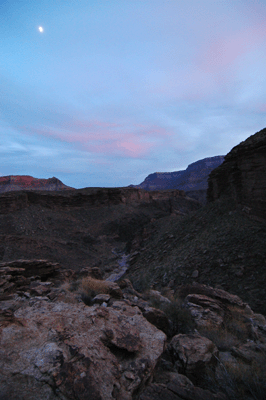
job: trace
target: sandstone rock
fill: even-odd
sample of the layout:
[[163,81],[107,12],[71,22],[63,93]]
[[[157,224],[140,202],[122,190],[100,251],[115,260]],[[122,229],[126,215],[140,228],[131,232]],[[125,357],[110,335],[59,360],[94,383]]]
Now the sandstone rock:
[[132,399],[133,392],[142,388],[152,376],[154,368],[164,348],[166,337],[164,333],[158,330],[145,319],[137,307],[132,307],[124,303],[122,309],[113,307],[104,308],[99,306],[87,307],[81,303],[75,304],[60,302],[51,302],[36,298],[32,301],[24,300],[24,305],[14,312],[14,317],[10,314],[5,317],[9,324],[1,327],[0,385],[1,389],[1,396],[10,400],[24,399],[31,400],[53,399],[84,400]]
[[216,363],[216,358],[218,354],[218,350],[212,341],[208,339],[197,334],[179,334],[174,336],[169,345],[168,350],[172,355],[176,361],[179,371],[184,373],[191,374],[202,372],[207,365],[214,364]]
[[143,313],[143,315],[150,323],[154,325],[165,333],[168,334],[170,330],[170,323],[168,318],[165,313],[161,310],[151,307],[147,307]]
[[197,328],[202,327],[206,328],[208,326],[218,327],[217,328],[221,327],[223,323],[224,311],[222,307],[222,303],[217,300],[211,298],[207,296],[198,294],[191,294],[186,297],[185,302],[186,307],[190,310],[191,315],[196,324]]
[[108,303],[111,297],[110,295],[106,294],[100,294],[96,296],[95,296],[92,301],[93,304],[101,304],[105,302]]
[[9,271],[9,274],[14,275],[22,275],[26,277],[36,276],[40,276],[42,279],[47,278],[52,276],[56,276],[61,266],[57,263],[53,263],[49,261],[45,260],[39,260],[35,259],[33,260],[17,260],[8,262],[0,263],[0,271],[5,273]]
[[31,294],[34,295],[41,296],[46,295],[51,291],[52,283],[50,282],[32,282],[29,289]]
[[222,289],[215,288],[202,284],[196,283],[192,285],[185,285],[181,287],[179,291],[179,296],[184,299],[187,295],[196,294],[201,294],[209,297],[213,299],[217,299],[221,304],[225,304],[235,305],[244,309],[245,308],[247,304],[242,301],[238,296],[231,294],[226,291]]

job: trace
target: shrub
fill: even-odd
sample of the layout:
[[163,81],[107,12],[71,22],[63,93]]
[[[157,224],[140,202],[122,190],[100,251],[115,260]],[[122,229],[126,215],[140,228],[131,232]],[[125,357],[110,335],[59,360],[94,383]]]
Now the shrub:
[[192,318],[190,312],[187,308],[183,307],[180,301],[176,300],[168,304],[163,304],[161,308],[165,313],[171,322],[172,324],[172,336],[173,336],[178,333],[184,333],[182,334],[188,333],[194,330],[195,326],[195,323]]
[[105,294],[109,293],[111,285],[111,283],[107,281],[101,280],[96,279],[89,276],[88,277],[84,277],[82,280],[82,288],[84,292],[88,294],[89,293],[92,291],[93,291],[98,294],[101,293],[105,293]]
[[171,337],[179,333],[188,333],[194,330],[195,326],[195,323],[192,318],[189,310],[183,306],[181,301],[179,299],[175,299],[168,303],[167,302],[163,302],[159,299],[153,296],[150,296],[149,303],[152,307],[160,309],[166,314],[171,323]]
[[199,333],[213,342],[217,347],[220,351],[226,351],[231,349],[231,348],[239,343],[238,339],[230,332],[226,329],[224,328],[217,328],[213,326],[206,326],[202,327],[198,327]]
[[90,293],[90,291],[94,291],[96,295],[97,294],[109,294],[113,297],[115,298],[119,298],[123,297],[123,294],[120,288],[117,284],[118,283],[103,280],[99,280],[91,277],[92,276],[89,276],[82,279],[82,289],[86,295]]

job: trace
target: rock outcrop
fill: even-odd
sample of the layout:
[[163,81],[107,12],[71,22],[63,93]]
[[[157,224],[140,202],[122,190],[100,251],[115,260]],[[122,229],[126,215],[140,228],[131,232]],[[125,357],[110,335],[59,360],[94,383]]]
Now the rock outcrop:
[[210,173],[208,185],[207,197],[208,201],[214,201],[218,199],[222,196],[227,196],[232,198],[239,204],[243,206],[245,211],[259,218],[266,219],[266,128],[249,137],[247,140],[246,140],[233,148],[225,157],[224,163]]
[[4,176],[0,177],[0,193],[10,192],[11,191],[32,190],[57,191],[74,189],[65,185],[58,179],[54,177],[47,179],[42,179],[34,178],[30,176],[19,175],[15,176],[11,175],[12,176]]
[[[18,261],[0,266],[1,280],[0,286],[5,288],[6,281],[14,285],[0,297],[0,389],[1,399],[16,400],[20,399],[35,400],[116,400],[224,400],[235,398],[241,393],[241,399],[249,399],[248,391],[264,393],[264,371],[266,347],[266,322],[263,316],[255,313],[239,298],[222,290],[200,285],[183,288],[180,294],[182,302],[170,315],[150,306],[148,299],[144,300],[140,294],[134,290],[129,280],[120,281],[122,297],[119,301],[114,296],[101,293],[103,286],[98,285],[99,292],[90,306],[86,306],[82,301],[78,287],[78,281],[65,271],[58,283],[58,265],[41,260]],[[172,339],[169,327],[175,314],[186,321],[185,315],[178,308],[182,307],[194,320],[198,331],[187,325],[189,332],[176,334]],[[164,301],[162,295],[160,305],[177,304]],[[215,313],[223,320],[216,325]],[[228,376],[235,386],[228,386]],[[254,381],[254,370],[257,375]]]
[[118,399],[122,400],[131,399],[134,393],[141,389],[152,376],[156,364],[164,348],[166,336],[146,320],[138,309],[119,302],[114,303],[109,308],[98,306],[87,307],[83,304],[69,304],[62,302],[51,303],[46,299],[37,299],[30,302],[25,300],[22,306],[15,312],[12,319],[8,316],[8,321],[1,329],[1,343],[0,378],[1,396],[10,400],[15,400],[25,398],[29,400],[54,399],[105,400]]
[[117,205],[121,204],[128,205],[135,205],[139,204],[148,205],[155,205],[159,208],[172,212],[176,211],[187,206],[191,209],[195,209],[199,208],[198,203],[187,198],[185,192],[181,190],[154,191],[150,192],[143,190],[131,188],[86,188],[83,189],[59,192],[53,191],[47,192],[39,190],[26,191],[18,193],[5,193],[0,196],[0,213],[6,213],[25,208],[31,205],[40,205],[47,208],[53,208],[70,209],[74,207],[90,207],[94,206],[99,207]]

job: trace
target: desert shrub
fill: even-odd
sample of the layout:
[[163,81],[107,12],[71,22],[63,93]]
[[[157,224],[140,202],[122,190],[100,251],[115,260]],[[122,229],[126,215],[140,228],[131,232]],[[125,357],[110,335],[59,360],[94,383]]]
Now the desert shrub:
[[93,291],[97,294],[101,293],[109,293],[111,285],[110,286],[110,282],[93,278],[89,276],[82,278],[82,288],[84,292],[85,293],[89,294],[92,290]]
[[188,333],[194,330],[195,326],[195,323],[192,318],[189,310],[183,306],[181,301],[178,299],[173,299],[170,303],[160,301],[160,299],[156,297],[151,295],[149,299],[148,298],[149,303],[152,307],[157,308],[163,311],[171,322],[171,337],[179,333]]
[[143,293],[148,290],[151,286],[151,279],[149,276],[145,275],[144,275],[137,278],[131,277],[131,279],[133,287],[137,292],[142,293]]
[[92,290],[95,294],[109,294],[113,297],[115,298],[119,298],[123,297],[123,294],[120,288],[117,284],[118,283],[103,280],[99,280],[91,277],[92,276],[89,276],[82,279],[82,291],[86,294],[90,295],[90,294]]
[[207,338],[213,342],[217,347],[220,351],[226,351],[231,349],[231,348],[239,343],[239,340],[230,332],[225,328],[218,328],[211,325],[206,325],[203,327],[198,327],[198,330],[201,335]]
[[[226,363],[224,365],[224,376],[226,377],[226,381],[231,380],[231,387],[234,388],[234,397],[239,400],[241,399],[250,398],[256,400],[265,400],[266,396],[266,380],[265,382],[266,370],[265,359],[261,362],[255,361],[250,365],[245,364],[244,362],[240,361],[236,364]],[[225,390],[228,383],[229,382],[225,382]]]
[[261,360],[258,356],[251,364],[247,364],[242,360],[236,358],[235,362],[229,361],[222,362],[217,358],[216,372],[212,371],[208,367],[200,386],[215,392],[222,391],[227,395],[230,400],[266,400],[266,379],[265,381],[266,372],[265,353],[261,353]]
[[172,302],[167,304],[167,303],[163,304],[161,308],[165,313],[171,322],[172,324],[172,336],[173,336],[178,333],[188,333],[194,330],[195,326],[195,323],[192,318],[191,315],[190,311],[186,308],[182,306],[181,302],[177,300],[176,300]]

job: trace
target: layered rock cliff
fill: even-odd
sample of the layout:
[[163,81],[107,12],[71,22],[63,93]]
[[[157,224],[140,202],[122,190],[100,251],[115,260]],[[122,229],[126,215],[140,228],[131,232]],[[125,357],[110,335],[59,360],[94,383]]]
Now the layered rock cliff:
[[218,199],[222,196],[227,196],[233,198],[237,204],[243,205],[249,213],[262,219],[266,219],[266,128],[253,135],[243,142],[233,148],[225,157],[224,163],[210,173],[208,185],[207,197],[208,201],[213,201]]
[[158,172],[148,175],[143,182],[135,187],[140,188],[147,190],[156,190],[177,189],[186,191],[197,190],[206,190],[208,185],[207,181],[209,173],[223,162],[224,158],[223,156],[214,156],[216,157],[211,157],[200,160],[189,165],[186,170],[177,171],[173,172]]
[[0,177],[0,193],[8,192],[12,191],[29,190],[47,190],[45,191],[63,190],[72,189],[65,185],[58,179],[54,177],[47,179],[42,179],[34,178],[30,176],[19,175],[15,176],[11,175],[12,176],[4,176]]

